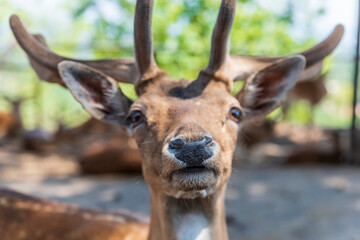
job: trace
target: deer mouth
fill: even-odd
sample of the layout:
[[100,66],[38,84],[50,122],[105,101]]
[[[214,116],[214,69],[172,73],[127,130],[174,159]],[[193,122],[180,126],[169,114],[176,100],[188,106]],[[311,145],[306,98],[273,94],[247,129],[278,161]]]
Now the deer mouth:
[[217,172],[215,168],[204,166],[189,166],[173,171],[170,178],[172,183],[180,190],[187,192],[190,191],[198,191],[206,189],[215,185],[217,181]]
[[175,174],[181,175],[185,175],[202,174],[213,174],[215,177],[217,174],[217,173],[216,169],[204,165],[201,165],[197,166],[190,166],[186,167],[173,171],[171,175],[177,175]]
[[212,169],[207,168],[204,166],[192,166],[190,167],[186,167],[179,170],[177,171],[180,173],[186,174],[187,173],[199,173],[210,170]]

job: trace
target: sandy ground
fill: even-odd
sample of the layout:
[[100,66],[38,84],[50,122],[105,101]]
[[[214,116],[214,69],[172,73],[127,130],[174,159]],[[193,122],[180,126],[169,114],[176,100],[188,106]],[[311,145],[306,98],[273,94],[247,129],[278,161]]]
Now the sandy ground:
[[[360,240],[360,169],[339,167],[318,167],[300,167],[234,168],[226,196],[227,216],[230,239],[253,240]],[[0,148],[0,185],[31,194],[88,207],[109,210],[115,210],[121,208],[131,209],[149,215],[149,197],[147,185],[140,175],[105,176],[86,177],[77,175],[77,165],[71,157],[53,154],[49,155],[35,155],[28,153],[21,153],[11,148]]]

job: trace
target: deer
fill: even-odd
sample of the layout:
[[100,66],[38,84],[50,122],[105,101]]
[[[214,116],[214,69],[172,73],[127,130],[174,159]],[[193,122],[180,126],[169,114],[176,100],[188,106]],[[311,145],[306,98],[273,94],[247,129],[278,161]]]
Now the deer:
[[1,142],[7,137],[13,133],[14,127],[16,125],[16,121],[13,116],[12,113],[4,112],[0,112],[0,142]]
[[[290,92],[287,97],[282,106],[282,111],[284,116],[286,117],[288,110],[292,103],[298,100],[306,100],[309,104],[311,112],[313,112],[314,107],[318,105],[324,98],[327,94],[327,90],[326,86],[325,81],[327,75],[328,74],[324,73],[314,79],[310,79],[305,81],[298,82]],[[309,121],[312,122],[312,119]]]
[[4,100],[8,102],[12,107],[12,111],[10,112],[0,112],[0,141],[4,140],[6,138],[12,138],[19,137],[24,132],[24,128],[22,123],[20,110],[21,104],[27,99],[23,98],[14,99],[12,98],[7,96],[3,96]]
[[115,125],[110,125],[91,117],[89,120],[74,128],[68,129],[61,123],[59,124],[59,128],[55,134],[53,144],[60,146],[71,146],[71,152],[75,155],[80,166],[81,173],[86,174],[98,174],[121,173],[141,173],[141,161],[135,141],[126,134],[122,129],[118,129]]
[[[222,0],[212,36],[209,62],[207,67],[200,71],[196,80],[171,79],[166,72],[158,67],[155,60],[152,39],[152,20],[153,0],[137,0],[135,8],[134,27],[134,58],[119,59],[81,60],[64,57],[52,52],[38,35],[29,35],[16,15],[10,16],[10,25],[17,41],[27,54],[34,69],[42,80],[59,84],[67,88],[84,109],[97,119],[124,127],[137,143],[142,161],[142,172],[150,191],[150,221],[148,225],[133,223],[130,228],[125,217],[114,226],[114,221],[96,221],[96,217],[92,215],[79,221],[71,220],[85,211],[80,209],[68,214],[66,208],[59,208],[58,213],[63,217],[50,224],[51,216],[44,214],[46,208],[42,205],[44,201],[30,200],[37,204],[30,215],[42,225],[35,225],[25,220],[15,227],[3,228],[8,236],[13,232],[22,233],[29,239],[39,239],[39,235],[44,239],[147,239],[152,240],[187,239],[228,239],[225,215],[225,195],[227,183],[232,171],[232,157],[239,131],[244,123],[253,119],[263,117],[278,107],[297,81],[311,77],[319,72],[322,60],[332,52],[342,38],[344,28],[340,24],[327,39],[305,52],[284,57],[258,57],[235,55],[230,55],[229,36],[233,22],[236,6],[236,0]],[[134,102],[127,98],[118,86],[118,82],[133,83],[139,97]],[[9,218],[4,224],[15,224],[11,220],[18,215],[24,213],[24,208],[13,206],[7,215],[0,214],[0,218]],[[246,79],[243,87],[235,96],[231,95],[233,81]],[[4,190],[0,195],[1,202],[9,203],[7,196],[17,194]],[[52,235],[55,229],[63,229],[61,237]],[[49,211],[58,211],[50,204]],[[45,217],[48,221],[40,221],[41,217]],[[115,227],[118,235],[114,237]],[[145,232],[147,236],[138,235]]]

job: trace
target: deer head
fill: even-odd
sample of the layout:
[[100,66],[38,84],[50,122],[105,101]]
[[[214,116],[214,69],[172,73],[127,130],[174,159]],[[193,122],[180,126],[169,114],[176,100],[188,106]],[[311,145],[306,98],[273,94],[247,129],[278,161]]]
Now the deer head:
[[[58,83],[68,88],[72,94],[92,116],[106,122],[126,126],[136,141],[143,161],[142,167],[144,176],[150,187],[152,199],[162,196],[178,199],[194,199],[222,195],[231,172],[232,155],[234,150],[238,132],[244,122],[256,117],[264,116],[278,107],[297,80],[312,78],[319,73],[323,59],[338,45],[343,33],[343,26],[337,26],[335,30],[326,40],[309,50],[300,54],[281,58],[254,57],[229,55],[229,35],[235,12],[236,0],[223,0],[213,33],[209,64],[193,82],[182,79],[173,80],[162,70],[158,68],[153,53],[151,22],[153,4],[153,0],[138,0],[136,6],[134,29],[134,39],[135,55],[134,59],[108,59],[92,61],[71,59],[57,55],[50,51],[41,35],[29,35],[15,15],[11,17],[10,22],[14,35],[27,54],[33,67],[40,78],[46,81]],[[133,102],[124,95],[118,86],[118,82],[133,83],[139,98]],[[232,82],[245,79],[245,83],[241,91],[234,96],[231,95]],[[152,211],[157,207],[152,206]]]

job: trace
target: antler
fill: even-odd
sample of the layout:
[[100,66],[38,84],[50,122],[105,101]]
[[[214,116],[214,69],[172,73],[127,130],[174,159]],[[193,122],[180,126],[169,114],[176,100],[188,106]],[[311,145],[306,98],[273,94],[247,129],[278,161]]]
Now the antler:
[[152,68],[157,68],[156,62],[155,62],[153,54],[152,33],[152,20],[153,0],[138,0],[136,4],[136,8],[134,24],[134,46],[135,58],[141,77],[142,77]]
[[161,74],[165,74],[165,72],[160,70],[157,65],[154,58],[152,39],[152,20],[153,0],[137,0],[136,5],[134,25],[134,50],[136,63],[139,71],[140,75],[136,80],[135,85],[136,93],[141,94],[143,90],[141,89],[148,81],[153,79]]
[[[228,63],[230,59],[229,48],[229,36],[233,22],[235,14],[236,4],[236,0],[222,0],[220,8],[215,26],[213,30],[209,63],[206,69],[202,70],[199,75],[197,79],[188,86],[185,94],[196,95],[200,93],[207,85],[211,79],[221,80],[227,84],[228,91],[231,91],[232,87],[232,79],[229,79],[226,73],[227,71],[226,69],[229,64]],[[208,77],[200,77],[205,74]]]
[[[58,65],[61,61],[70,60],[87,65],[107,75],[120,82],[134,83],[138,94],[143,93],[141,87],[151,80],[165,73],[158,68],[154,58],[152,39],[152,18],[153,0],[137,0],[134,27],[134,40],[135,60],[130,58],[124,59],[106,59],[90,61],[66,58],[53,53],[48,47],[44,39],[41,35],[30,35],[26,30],[17,16],[13,15],[10,19],[10,25],[17,40],[27,54],[34,69],[39,77],[46,81],[58,83],[64,85],[59,75],[58,69]],[[273,58],[265,57],[254,57],[229,54],[229,36],[235,14],[236,0],[222,0],[216,24],[213,31],[210,58],[208,67],[202,72],[218,80],[226,82],[230,90],[233,81],[243,80],[281,59],[286,57],[277,57]],[[306,58],[306,69],[301,73],[298,81],[312,79],[320,73],[323,59],[334,50],[340,41],[344,32],[344,26],[338,25],[330,36],[322,42],[314,47],[300,54]],[[195,81],[191,86],[204,86],[208,83],[203,80],[201,81]]]
[[[236,0],[222,0],[216,24],[213,31],[211,49],[210,59],[208,67],[202,72],[216,79],[226,82],[231,90],[232,81],[246,80],[251,75],[258,72],[279,60],[287,57],[259,57],[235,55],[230,56],[229,49],[229,35],[235,14]],[[323,59],[332,52],[339,43],[344,33],[344,28],[342,25],[338,25],[329,37],[309,50],[305,51],[299,54],[304,56],[306,60],[306,65],[304,70],[300,75],[298,81],[312,79],[318,75],[321,71]],[[206,85],[206,83],[197,81],[192,85]]]
[[48,48],[44,38],[40,35],[30,35],[26,30],[18,17],[14,15],[10,17],[10,25],[17,41],[26,52],[33,67],[39,77],[43,80],[50,82],[58,83],[65,86],[58,72],[58,64],[63,61],[68,60],[84,64],[104,73],[119,82],[134,83],[138,94],[140,85],[148,80],[152,79],[159,74],[164,72],[157,67],[153,54],[152,35],[151,22],[152,18],[153,0],[138,0],[136,4],[136,9],[134,25],[134,38],[135,60],[130,58],[124,59],[106,59],[90,61],[86,60],[73,59],[61,56],[54,53]]
[[[329,54],[334,50],[341,40],[344,33],[344,27],[340,24],[335,27],[335,28],[331,34],[324,40],[318,44],[311,48],[299,54],[299,55],[303,55],[306,59],[306,63],[305,70],[301,74],[298,81],[312,79],[318,75],[321,71],[323,60]],[[252,74],[257,72],[264,68],[285,57],[258,57],[235,55],[231,55],[230,65],[230,69],[228,72],[230,78],[235,81],[244,80]]]
[[40,35],[30,35],[25,29],[18,16],[12,15],[10,18],[10,25],[15,37],[20,45],[27,54],[32,65],[38,76],[43,80],[60,84],[64,86],[64,84],[59,74],[57,66],[61,61],[68,60],[84,64],[104,73],[119,82],[133,83],[138,78],[139,74],[133,59],[129,58],[125,59],[104,59],[91,61],[87,60],[72,59],[55,54],[48,48],[44,38]]
[[226,62],[226,61],[229,56],[229,36],[235,14],[236,4],[236,0],[223,0],[221,4],[216,24],[213,31],[212,38],[211,50],[209,64],[205,71],[210,74],[210,73],[214,73],[220,69]]

